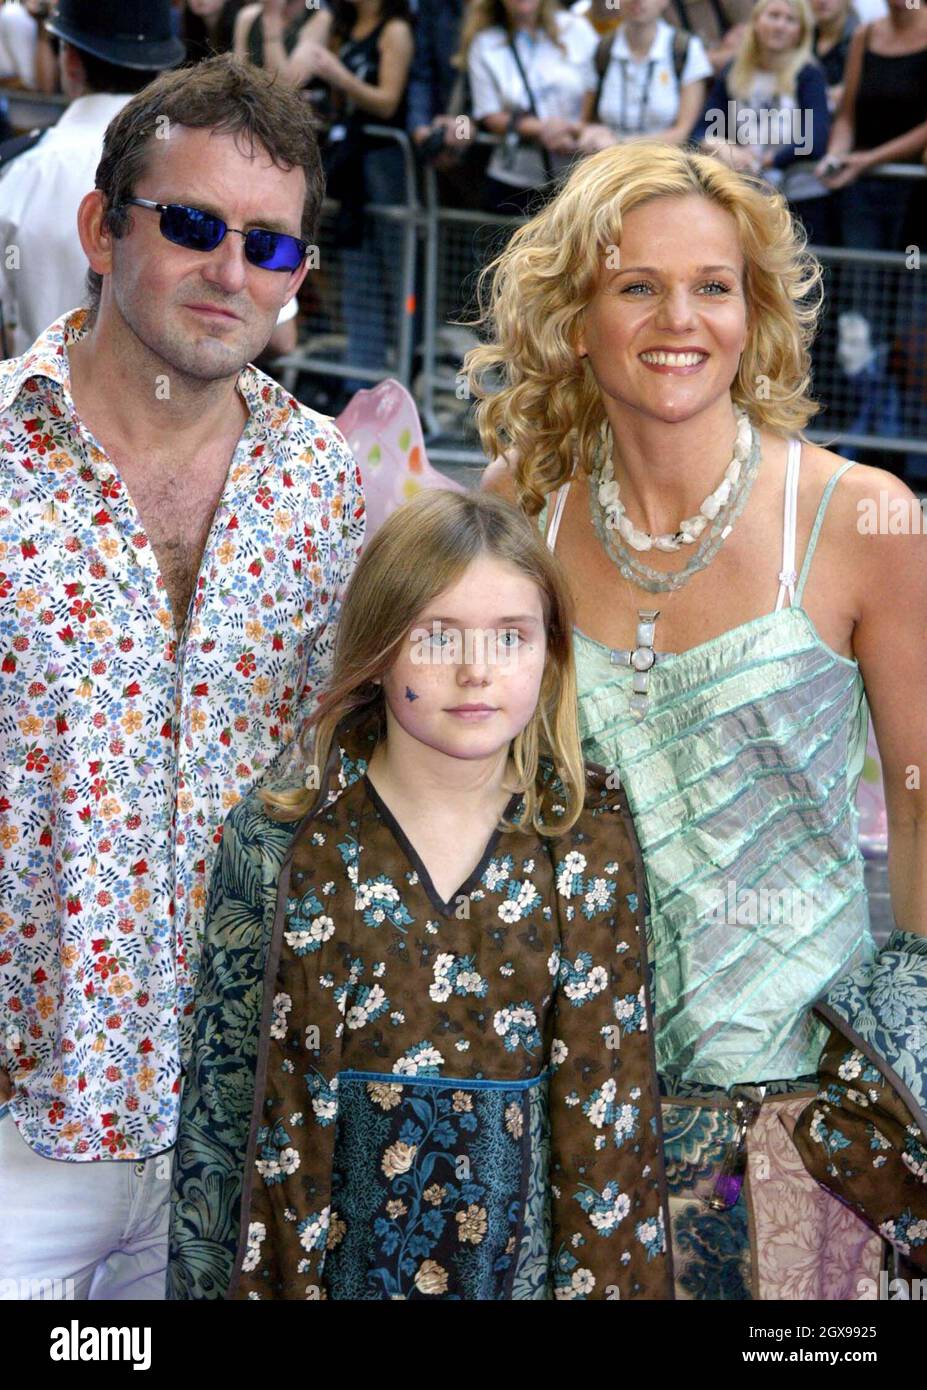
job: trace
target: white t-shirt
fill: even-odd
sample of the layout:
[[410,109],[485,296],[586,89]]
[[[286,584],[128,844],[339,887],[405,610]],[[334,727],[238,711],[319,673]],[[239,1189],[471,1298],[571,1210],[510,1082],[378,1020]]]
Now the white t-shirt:
[[853,0],[852,7],[863,24],[885,17],[889,12],[886,0]]
[[681,87],[712,76],[713,70],[702,42],[695,33],[690,35],[681,80],[677,83],[673,55],[674,27],[660,18],[649,53],[640,60],[631,53],[623,30],[617,30],[612,46],[599,101],[598,120],[618,133],[629,135],[658,133],[672,126],[678,114]]
[[[559,35],[564,47],[562,51],[544,31],[517,30],[514,41],[534,97],[537,115],[542,119],[558,118],[580,120],[584,95],[597,86],[594,58],[599,36],[586,20],[561,10],[555,14]],[[493,27],[478,33],[471,47],[468,62],[473,116],[477,120],[498,112],[529,114],[529,97],[510,46],[508,33],[501,27]],[[520,188],[535,187],[548,181],[539,146],[523,144],[513,153],[501,148],[495,151],[487,169],[491,177]],[[555,173],[567,164],[570,157],[551,155],[551,162]]]

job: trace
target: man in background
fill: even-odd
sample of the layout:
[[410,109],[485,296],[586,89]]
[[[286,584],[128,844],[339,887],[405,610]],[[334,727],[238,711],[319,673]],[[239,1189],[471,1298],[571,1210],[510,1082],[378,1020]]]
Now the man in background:
[[46,21],[46,28],[60,40],[58,60],[62,89],[71,102],[56,124],[44,132],[32,148],[15,156],[0,178],[0,290],[6,334],[3,356],[21,354],[59,315],[85,302],[87,262],[76,231],[78,205],[93,184],[107,126],[131,97],[163,70],[184,60],[184,46],[172,33],[170,0],[62,0],[57,12]]

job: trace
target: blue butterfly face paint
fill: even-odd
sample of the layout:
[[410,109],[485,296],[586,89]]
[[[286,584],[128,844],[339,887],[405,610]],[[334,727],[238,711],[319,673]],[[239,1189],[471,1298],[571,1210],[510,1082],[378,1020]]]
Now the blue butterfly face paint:
[[406,700],[410,702],[414,701],[419,698],[416,693],[406,684],[405,695]]

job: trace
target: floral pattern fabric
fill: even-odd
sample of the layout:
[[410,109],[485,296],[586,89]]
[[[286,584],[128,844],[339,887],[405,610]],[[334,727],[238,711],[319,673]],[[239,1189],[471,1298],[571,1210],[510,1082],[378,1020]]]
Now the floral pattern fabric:
[[691,1101],[665,1101],[663,1119],[677,1299],[687,1300],[841,1300],[858,1298],[861,1281],[878,1277],[882,1242],[854,1213],[815,1183],[804,1167],[791,1133],[796,1120],[808,1104],[807,1096],[783,1094],[765,1101],[747,1136],[747,1177],[734,1207],[718,1212],[705,1205],[734,1132],[730,1107]]
[[[247,1085],[241,1077],[234,1129],[217,1151],[204,1078],[233,1064],[226,1040],[215,1037],[197,1009],[195,1059],[181,1123],[171,1240],[173,1297],[210,1297],[232,1267],[228,1211],[241,1208],[236,1295],[266,1298],[612,1298],[669,1296],[656,1094],[633,837],[622,794],[606,788],[604,771],[591,772],[588,804],[574,830],[551,841],[526,832],[495,832],[477,869],[450,903],[442,903],[416,854],[364,775],[373,730],[361,721],[341,731],[337,777],[326,806],[297,830],[283,859],[265,989],[258,1058],[243,1058],[257,1079],[246,1163],[240,1116]],[[207,949],[236,935],[236,912],[218,902],[207,927]],[[233,811],[221,854],[235,854],[240,825],[257,826],[254,797]],[[260,968],[253,961],[216,984],[238,999]],[[267,898],[251,898],[249,939],[266,930]],[[257,853],[225,878],[267,882]],[[226,1212],[205,1213],[197,1192],[212,1189]],[[243,1163],[244,1194],[221,1181]]]
[[398,1085],[392,1073],[340,1074],[335,1160],[332,1178],[332,1209],[338,1213],[329,1223],[325,1275],[327,1294],[332,1299],[393,1299],[447,1294],[451,1287],[465,1300],[511,1299],[525,1222],[521,1191],[530,1152],[531,1106],[539,1104],[543,1081],[521,1088],[503,1083],[467,1089],[433,1077],[405,1077]]
[[181,1072],[191,1039],[194,990],[209,880],[226,814],[267,772],[301,727],[328,675],[341,595],[364,537],[360,476],[340,432],[261,373],[246,367],[237,386],[250,412],[216,509],[189,612],[178,636],[151,543],[115,466],[77,418],[70,392],[68,346],[83,334],[85,313],[81,310],[54,323],[25,356],[0,364],[0,1062],[17,1085],[11,1109],[23,1137],[42,1155],[74,1160],[143,1158],[171,1146],[176,1132]]
[[837,983],[816,1007],[832,1029],[821,1060],[818,1095],[799,1118],[795,1132],[796,1144],[809,1173],[877,1232],[920,1268],[927,1269],[927,950],[927,938],[896,929],[875,961]]

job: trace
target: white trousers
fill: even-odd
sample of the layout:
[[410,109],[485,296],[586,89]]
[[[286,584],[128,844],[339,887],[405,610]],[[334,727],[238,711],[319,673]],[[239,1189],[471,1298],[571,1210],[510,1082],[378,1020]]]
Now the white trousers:
[[23,1140],[7,1107],[0,1107],[0,1299],[67,1299],[160,1300],[165,1299],[172,1150],[143,1161],[107,1161],[79,1162],[48,1159],[38,1154]]

